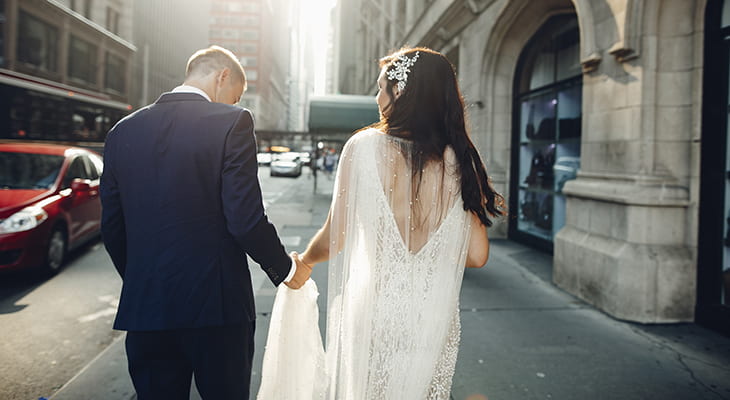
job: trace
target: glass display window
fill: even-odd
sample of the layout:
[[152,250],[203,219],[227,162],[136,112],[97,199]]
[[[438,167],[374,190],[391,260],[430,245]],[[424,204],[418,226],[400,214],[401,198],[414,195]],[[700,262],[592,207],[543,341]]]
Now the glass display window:
[[552,239],[565,223],[565,199],[562,193],[563,187],[568,180],[575,179],[580,165],[580,149],[582,113],[582,75],[579,57],[579,29],[575,16],[558,16],[548,21],[534,36],[521,55],[515,82],[515,129],[513,133],[511,193],[518,194],[511,197],[510,209],[517,210],[517,217],[510,220],[510,236],[531,243],[540,243],[541,248],[552,249]]

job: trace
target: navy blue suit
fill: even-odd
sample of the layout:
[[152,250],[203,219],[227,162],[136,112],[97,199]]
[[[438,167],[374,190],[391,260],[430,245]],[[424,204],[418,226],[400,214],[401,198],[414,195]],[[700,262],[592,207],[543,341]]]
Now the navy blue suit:
[[114,329],[127,330],[127,349],[130,373],[140,398],[186,398],[193,371],[200,393],[206,398],[248,398],[255,315],[253,292],[246,254],[258,262],[275,285],[279,285],[290,271],[291,262],[264,211],[257,174],[256,148],[252,116],[248,110],[209,101],[196,93],[165,93],[153,104],[141,109],[119,122],[109,133],[104,150],[105,166],[101,180],[102,232],[105,246],[124,282]]

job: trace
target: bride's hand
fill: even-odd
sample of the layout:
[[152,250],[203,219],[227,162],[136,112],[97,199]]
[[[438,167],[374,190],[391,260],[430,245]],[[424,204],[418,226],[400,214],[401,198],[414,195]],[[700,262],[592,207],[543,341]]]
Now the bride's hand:
[[304,285],[311,275],[312,270],[312,266],[308,265],[302,261],[298,253],[292,252],[290,256],[296,264],[296,271],[294,275],[290,281],[285,283],[289,288],[294,289],[299,289]]

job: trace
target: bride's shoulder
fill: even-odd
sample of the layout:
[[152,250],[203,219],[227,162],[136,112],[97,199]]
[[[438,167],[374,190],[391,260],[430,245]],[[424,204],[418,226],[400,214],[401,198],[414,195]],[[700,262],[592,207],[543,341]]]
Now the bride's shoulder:
[[385,133],[375,128],[368,128],[361,130],[354,134],[349,140],[359,141],[366,140],[370,138],[373,138],[386,135]]
[[380,140],[385,134],[381,131],[377,129],[373,128],[367,128],[357,132],[353,135],[347,140],[346,147],[352,148],[359,144],[370,143],[374,141]]

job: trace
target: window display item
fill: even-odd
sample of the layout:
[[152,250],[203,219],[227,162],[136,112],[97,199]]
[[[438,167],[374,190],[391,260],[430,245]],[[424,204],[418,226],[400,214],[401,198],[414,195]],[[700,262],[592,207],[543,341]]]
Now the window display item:
[[577,117],[575,118],[563,118],[559,119],[559,129],[560,139],[575,138],[580,137],[581,131],[581,117]]
[[546,195],[541,199],[538,211],[537,220],[535,221],[535,225],[540,228],[547,230],[552,230],[553,204],[553,196],[550,195]]
[[526,192],[520,204],[520,219],[524,221],[534,222],[537,218],[538,206],[537,197],[534,192]]
[[530,186],[549,187],[553,180],[553,165],[555,162],[555,144],[552,144],[541,150],[537,150],[533,156],[531,162],[530,171],[528,175],[525,179],[525,183]]

